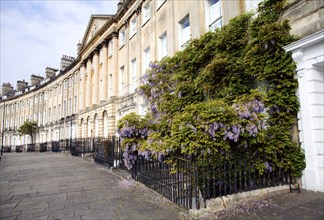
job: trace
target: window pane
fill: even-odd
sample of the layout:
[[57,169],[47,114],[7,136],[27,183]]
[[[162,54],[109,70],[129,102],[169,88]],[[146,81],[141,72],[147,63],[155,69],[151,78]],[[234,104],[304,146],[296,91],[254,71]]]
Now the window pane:
[[161,59],[166,56],[167,56],[167,35],[166,33],[164,34],[160,37],[160,59]]
[[179,40],[180,46],[179,44],[180,48],[184,46],[185,43],[190,40],[190,20],[188,15],[187,17],[186,17],[181,21],[180,22],[180,27],[181,27]]

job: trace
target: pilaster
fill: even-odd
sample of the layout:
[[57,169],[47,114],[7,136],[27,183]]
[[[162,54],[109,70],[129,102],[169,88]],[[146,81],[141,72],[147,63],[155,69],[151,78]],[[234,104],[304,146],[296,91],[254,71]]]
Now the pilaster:
[[95,49],[94,52],[92,59],[93,65],[93,74],[92,91],[92,104],[97,104],[100,102],[98,101],[99,95],[99,65],[99,53],[98,49]]
[[108,87],[108,70],[107,72],[108,61],[107,57],[108,51],[107,42],[105,41],[102,45],[103,60],[102,67],[102,72],[101,70],[102,78],[102,82],[100,88],[100,101],[104,101],[107,100],[108,94],[107,95]]

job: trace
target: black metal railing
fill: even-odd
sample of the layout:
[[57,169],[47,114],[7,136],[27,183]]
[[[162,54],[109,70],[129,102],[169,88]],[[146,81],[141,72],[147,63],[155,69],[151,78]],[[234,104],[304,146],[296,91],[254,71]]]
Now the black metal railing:
[[[149,159],[145,159],[141,156],[139,156],[134,165],[132,169],[132,177],[136,180],[142,183],[153,190],[161,194],[173,202],[181,206],[190,209],[194,207],[197,202],[198,198],[194,197],[199,194],[196,193],[195,182],[197,175],[196,170],[190,160],[179,158],[176,159],[176,165],[171,165],[151,158]],[[176,170],[172,169],[176,168]]]
[[58,141],[52,141],[51,146],[51,147],[52,152],[60,152],[61,151],[60,148],[60,142]]
[[16,145],[16,152],[23,152],[23,145]]
[[172,165],[151,158],[145,159],[141,156],[138,157],[131,171],[133,178],[159,193],[163,195],[170,200],[179,205],[188,209],[199,209],[206,206],[207,199],[215,198],[241,192],[249,191],[263,188],[288,184],[292,181],[288,173],[277,167],[271,167],[268,163],[268,169],[260,173],[257,168],[255,161],[259,159],[254,155],[243,152],[233,152],[225,155],[210,155],[198,158],[188,156],[183,158],[179,157],[172,159]]
[[118,138],[117,138],[113,136],[112,137],[106,138],[95,138],[94,141],[94,153],[93,155],[94,161],[108,167],[116,167],[120,165],[121,163],[122,158],[122,154],[120,146],[120,142]]
[[43,142],[45,143],[40,143],[40,152],[46,152],[47,150],[47,142]]
[[11,152],[12,148],[11,146],[4,146],[3,148],[3,152],[9,152],[7,153]]
[[70,145],[70,151],[71,155],[76,156],[86,156],[84,155],[89,154],[93,153],[94,149],[93,145],[94,141],[94,139],[90,138],[79,138],[77,139],[72,139]]
[[27,144],[27,152],[34,152],[35,150],[35,144]]
[[[206,204],[206,200],[209,199],[232,194],[254,190],[263,188],[289,184],[292,180],[289,174],[279,167],[275,167],[267,163],[267,169],[260,171],[257,167],[261,165],[256,161],[262,161],[260,156],[242,150],[232,152],[225,155],[210,155],[207,157],[198,158],[193,161],[197,170],[197,180],[196,178],[198,189],[202,196],[204,203],[204,207]],[[199,202],[197,208],[201,208]]]

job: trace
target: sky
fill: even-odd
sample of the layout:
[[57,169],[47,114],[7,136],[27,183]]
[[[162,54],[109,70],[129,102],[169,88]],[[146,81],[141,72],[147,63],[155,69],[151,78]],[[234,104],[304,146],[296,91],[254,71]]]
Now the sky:
[[118,0],[22,0],[18,1],[8,0],[0,0],[1,5],[0,10],[1,14],[0,21],[0,51],[0,65],[1,71],[0,80],[0,84],[10,82],[15,89],[17,80],[24,80],[30,83],[30,75],[34,74],[37,75],[45,76],[45,68],[48,67],[59,69],[60,65],[60,60],[63,54],[66,55],[76,57],[77,43],[82,40],[90,18],[92,14],[116,14]]

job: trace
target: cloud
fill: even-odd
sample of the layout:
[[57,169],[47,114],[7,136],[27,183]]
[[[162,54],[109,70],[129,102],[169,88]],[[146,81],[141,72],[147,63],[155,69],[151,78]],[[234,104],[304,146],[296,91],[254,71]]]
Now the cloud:
[[17,80],[24,80],[29,81],[31,74],[36,74],[44,76],[45,68],[50,67],[59,68],[60,59],[63,54],[76,57],[76,46],[78,42],[82,40],[84,34],[91,14],[115,14],[117,7],[118,0],[102,1],[1,1],[1,18],[0,22],[1,26],[1,57],[1,72],[0,83],[9,82],[15,87]]

